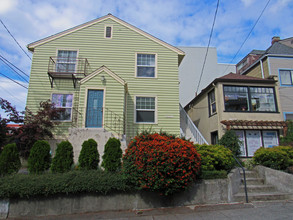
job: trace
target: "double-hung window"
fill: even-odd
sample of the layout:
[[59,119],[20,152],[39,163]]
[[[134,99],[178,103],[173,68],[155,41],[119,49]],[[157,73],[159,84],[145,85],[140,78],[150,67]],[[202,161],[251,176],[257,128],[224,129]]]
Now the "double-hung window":
[[139,77],[148,77],[152,78],[156,77],[156,55],[154,54],[142,54],[138,53],[137,55],[136,71],[136,76]]
[[56,67],[56,72],[74,73],[75,73],[76,69],[77,55],[77,51],[63,50],[58,50],[57,60]]
[[136,114],[135,122],[138,123],[155,123],[156,119],[156,98],[154,97],[142,97],[136,96],[136,103],[135,108]]
[[233,111],[266,112],[276,112],[277,108],[274,89],[273,87],[263,87],[243,86],[224,86],[224,93],[225,111]]
[[215,90],[213,90],[208,94],[209,108],[209,114],[210,116],[216,113],[216,103],[215,94]]
[[56,118],[53,118],[53,120],[64,121],[69,121],[71,120],[72,112],[73,94],[52,94],[52,102],[55,106],[56,108],[61,110]]
[[292,86],[293,84],[293,70],[281,70],[279,71],[280,75],[280,84],[283,86]]

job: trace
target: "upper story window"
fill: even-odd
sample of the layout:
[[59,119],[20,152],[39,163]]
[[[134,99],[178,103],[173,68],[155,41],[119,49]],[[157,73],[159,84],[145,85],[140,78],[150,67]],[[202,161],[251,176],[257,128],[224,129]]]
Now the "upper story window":
[[105,38],[112,38],[112,27],[110,26],[106,26],[105,29]]
[[154,97],[141,97],[137,96],[136,99],[136,108],[135,106],[136,115],[135,122],[138,123],[155,123],[156,107],[156,98]]
[[225,111],[229,111],[262,112],[276,112],[277,110],[275,95],[274,88],[272,87],[265,87],[231,86],[224,86],[224,93]]
[[54,106],[58,109],[62,109],[64,111],[60,111],[58,117],[54,118],[53,119],[53,120],[64,121],[70,121],[71,119],[72,112],[73,94],[52,94],[52,103],[56,105]]
[[153,78],[156,77],[156,55],[154,54],[139,54],[138,52],[137,56],[136,71],[136,76],[139,77],[149,77]]
[[293,84],[293,70],[281,70],[279,71],[280,75],[280,84],[283,86],[292,86]]
[[77,55],[77,51],[63,50],[58,50],[56,68],[56,72],[64,72],[68,73],[69,72],[74,73],[76,70]]
[[209,93],[208,93],[209,109],[209,114],[210,116],[216,113],[216,103],[215,94],[215,90],[213,90]]

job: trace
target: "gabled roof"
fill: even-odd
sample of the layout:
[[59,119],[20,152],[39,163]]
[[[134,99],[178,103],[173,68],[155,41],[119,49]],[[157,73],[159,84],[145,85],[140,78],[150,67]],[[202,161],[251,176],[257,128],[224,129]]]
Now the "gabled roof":
[[293,55],[293,48],[290,47],[283,44],[279,42],[276,42],[268,48],[265,53],[266,54],[280,54],[285,55],[283,54]]
[[124,80],[105,66],[101,66],[101,67],[97,69],[93,72],[81,80],[80,79],[80,84],[82,84],[86,82],[96,76],[103,72],[105,72],[114,79],[122,85],[124,86],[126,85],[126,81]]
[[34,48],[41,45],[61,37],[65,36],[74,32],[90,26],[108,19],[110,19],[132,30],[161,45],[177,53],[184,56],[185,54],[183,51],[157,38],[126,22],[110,14],[107,15],[99,18],[85,23],[77,26],[58,33],[42,39],[34,42],[26,46],[29,50],[34,51]]
[[192,100],[185,106],[185,108],[197,100],[208,91],[216,84],[219,82],[226,82],[245,83],[250,83],[269,84],[275,84],[276,81],[273,79],[266,79],[255,77],[254,77],[243,75],[232,73],[230,73],[215,79],[205,88]]

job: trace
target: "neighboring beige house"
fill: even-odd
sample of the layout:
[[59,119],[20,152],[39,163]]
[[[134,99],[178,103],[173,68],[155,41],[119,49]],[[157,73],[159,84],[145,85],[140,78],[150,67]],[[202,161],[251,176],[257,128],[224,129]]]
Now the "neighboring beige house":
[[216,144],[219,138],[221,138],[227,129],[231,129],[236,130],[237,135],[243,143],[241,147],[242,156],[247,157],[253,156],[253,154],[260,146],[271,147],[279,144],[278,136],[286,131],[286,126],[281,113],[277,83],[274,79],[264,79],[231,73],[214,80],[197,96],[188,104],[186,105],[185,109],[192,120],[209,144]]
[[278,77],[278,87],[280,98],[280,103],[282,110],[283,120],[293,120],[293,37],[281,40],[280,37],[273,37],[271,45],[267,50],[254,50],[250,53],[244,58],[236,65],[237,73],[244,75],[257,77],[265,79],[269,78]]

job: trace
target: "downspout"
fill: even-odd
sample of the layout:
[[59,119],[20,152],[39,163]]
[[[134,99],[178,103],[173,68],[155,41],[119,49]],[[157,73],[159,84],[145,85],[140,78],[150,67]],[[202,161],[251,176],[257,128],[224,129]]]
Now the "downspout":
[[265,79],[263,68],[262,58],[261,60],[260,58],[260,62],[261,70],[262,78]]
[[125,83],[124,88],[124,102],[123,117],[123,132],[122,137],[124,141],[126,138],[126,129],[127,113],[127,94],[128,90],[127,83]]

